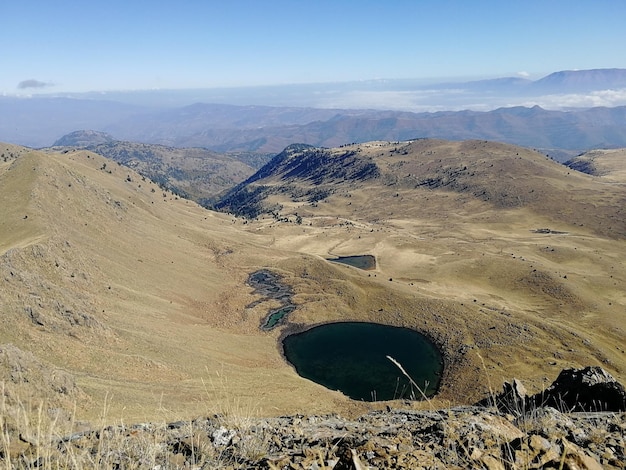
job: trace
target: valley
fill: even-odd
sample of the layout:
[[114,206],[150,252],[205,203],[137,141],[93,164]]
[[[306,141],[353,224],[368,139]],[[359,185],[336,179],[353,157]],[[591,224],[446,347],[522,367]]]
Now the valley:
[[[381,173],[375,177],[338,182],[332,176],[340,173],[341,157],[333,164],[333,155],[351,151],[350,147],[331,150],[316,163],[307,162],[307,149],[275,159],[276,170],[268,177],[253,181],[224,199],[236,201],[238,193],[251,192],[272,212],[246,224],[248,232],[270,236],[272,246],[327,258],[365,253],[376,256],[377,270],[373,273],[343,268],[361,279],[357,287],[336,288],[344,305],[332,297],[334,321],[361,314],[358,318],[411,327],[435,337],[448,356],[448,387],[471,377],[471,382],[509,375],[531,378],[537,389],[550,375],[550,369],[587,361],[624,366],[621,286],[625,275],[619,261],[623,251],[624,228],[620,202],[625,194],[620,184],[609,188],[588,176],[574,172],[526,149],[476,141],[457,143],[425,140],[406,143],[374,143],[352,147],[364,158],[375,162]],[[292,314],[292,322],[307,323],[319,321],[319,311],[330,310],[324,300],[310,299],[319,288],[308,289],[300,282],[307,295],[307,305]],[[309,182],[298,173],[296,163],[327,172],[328,180]],[[307,191],[315,189],[332,195],[320,201],[308,202]],[[463,397],[479,392],[463,389]],[[450,399],[444,384],[441,396]],[[567,197],[557,196],[565,189]]]
[[[12,157],[0,162],[0,189],[4,203],[0,209],[0,272],[3,372],[8,395],[45,399],[63,409],[75,406],[81,419],[95,420],[105,407],[107,420],[179,419],[205,413],[225,412],[261,416],[307,413],[338,413],[351,416],[386,407],[389,402],[360,402],[301,378],[282,356],[281,338],[327,322],[371,322],[412,329],[429,337],[444,355],[444,370],[439,393],[429,402],[402,402],[402,406],[417,408],[472,404],[517,376],[533,393],[543,389],[563,368],[600,365],[623,382],[626,359],[624,345],[625,222],[622,211],[626,197],[619,160],[606,164],[603,176],[582,174],[529,149],[485,141],[454,142],[426,139],[402,142],[373,142],[328,149],[292,146],[221,199],[223,213],[211,211],[166,190],[129,169],[89,151],[44,152],[2,144],[0,150]],[[262,330],[262,321],[280,302],[265,300],[248,283],[249,275],[262,269],[277,274],[290,291],[294,309],[277,328]],[[374,255],[376,268],[368,271],[328,261],[334,257]],[[254,217],[233,216],[235,209],[253,209]],[[594,160],[599,167],[605,158],[599,153]]]

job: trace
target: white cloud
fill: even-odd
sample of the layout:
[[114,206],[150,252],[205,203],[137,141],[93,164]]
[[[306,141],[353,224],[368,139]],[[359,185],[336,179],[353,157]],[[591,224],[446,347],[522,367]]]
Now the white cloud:
[[577,94],[547,95],[538,97],[530,103],[523,103],[523,105],[528,106],[538,105],[547,109],[559,109],[575,107],[585,108],[592,107],[613,107],[626,105],[626,89],[619,89],[615,90],[605,90],[592,92],[588,94]]

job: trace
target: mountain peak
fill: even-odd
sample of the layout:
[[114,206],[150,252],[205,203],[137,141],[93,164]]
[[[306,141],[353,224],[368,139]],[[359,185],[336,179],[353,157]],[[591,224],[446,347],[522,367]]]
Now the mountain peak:
[[584,92],[607,89],[626,88],[626,69],[611,68],[609,69],[570,70],[554,72],[541,79],[534,82],[532,87],[543,92]]

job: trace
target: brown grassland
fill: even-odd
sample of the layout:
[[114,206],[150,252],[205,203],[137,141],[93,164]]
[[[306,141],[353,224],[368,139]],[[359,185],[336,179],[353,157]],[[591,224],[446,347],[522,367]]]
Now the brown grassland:
[[[562,368],[600,365],[621,382],[625,381],[626,221],[623,211],[626,201],[626,158],[614,158],[605,165],[603,176],[589,176],[567,168],[531,150],[497,143],[423,140],[405,143],[375,142],[332,150],[338,154],[348,149],[376,163],[381,174],[378,179],[322,183],[333,191],[329,197],[315,203],[276,190],[266,202],[281,205],[279,218],[266,214],[250,221],[207,210],[165,191],[131,170],[90,152],[45,153],[0,143],[0,201],[0,350],[2,378],[9,398],[47,400],[60,408],[75,409],[79,419],[96,420],[104,410],[109,421],[170,420],[223,412],[268,416],[338,412],[349,416],[382,407],[387,403],[360,403],[299,377],[281,355],[280,335],[325,322],[349,320],[370,321],[413,328],[431,337],[444,353],[446,366],[440,393],[428,406],[473,403],[515,376],[535,392],[551,382]],[[277,271],[292,286],[297,307],[286,324],[267,333],[258,328],[271,302],[245,307],[257,299],[246,282],[250,273],[263,268]],[[330,256],[375,254],[378,268],[370,272],[327,262]],[[281,186],[285,178],[271,177],[258,184]],[[288,183],[305,189],[313,183],[294,179]]]

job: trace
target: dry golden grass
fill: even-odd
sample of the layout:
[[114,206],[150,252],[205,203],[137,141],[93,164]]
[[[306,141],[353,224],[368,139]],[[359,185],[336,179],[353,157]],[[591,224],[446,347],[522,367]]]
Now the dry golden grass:
[[[446,370],[441,392],[432,405],[473,402],[487,393],[486,373],[495,387],[514,376],[522,379],[532,393],[553,380],[562,367],[600,365],[624,382],[625,243],[621,211],[625,188],[575,173],[531,151],[498,144],[416,141],[401,151],[389,152],[398,145],[381,143],[361,146],[389,174],[439,174],[448,167],[467,167],[475,173],[462,182],[469,190],[416,187],[411,178],[392,187],[373,183],[338,185],[335,194],[316,205],[278,197],[291,221],[298,212],[304,223],[278,222],[271,216],[248,222],[208,211],[166,192],[129,170],[88,152],[49,154],[22,151],[19,158],[0,163],[0,251],[0,307],[3,313],[0,342],[31,353],[46,367],[69,373],[78,387],[76,419],[96,420],[106,399],[109,420],[178,419],[234,407],[258,415],[337,412],[354,415],[382,405],[358,403],[301,378],[280,356],[280,328],[268,333],[259,330],[264,308],[245,309],[255,299],[245,282],[249,273],[262,268],[276,269],[293,288],[299,308],[289,316],[293,324],[308,325],[337,320],[368,320],[414,328],[431,336],[446,354]],[[368,253],[377,256],[378,268],[370,272],[328,263],[325,257]],[[25,385],[3,368],[3,379],[9,388]],[[63,392],[40,386],[37,394],[65,399]],[[489,201],[472,195],[483,188],[492,191]],[[551,228],[551,233],[535,233],[537,228]]]
[[592,165],[596,173],[602,181],[626,183],[626,149],[602,149],[588,152],[578,157],[577,160],[586,161]]
[[[244,307],[254,299],[245,283],[248,273],[262,266],[270,266],[293,255],[263,248],[263,237],[243,236],[229,216],[209,212],[188,201],[178,199],[125,168],[113,165],[100,157],[81,152],[53,155],[32,152],[2,167],[0,186],[10,203],[0,206],[0,255],[3,322],[0,343],[10,343],[72,374],[82,390],[91,398],[79,403],[79,414],[92,415],[94,405],[111,396],[110,418],[140,419],[158,412],[173,416],[192,415],[204,410],[206,404],[236,397],[258,403],[259,413],[272,414],[298,410],[309,401],[298,393],[302,381],[279,357],[276,336],[257,331],[263,312],[246,312]],[[207,399],[202,379],[221,370],[228,376],[229,392],[219,391]],[[345,401],[338,393],[327,392],[327,398],[319,403],[319,411],[333,409],[333,400]],[[305,382],[304,389],[317,390],[321,388]],[[88,320],[74,321],[84,313]]]
[[[404,144],[374,143],[352,147],[376,160],[390,186],[381,185],[379,181],[338,185],[332,197],[315,205],[289,198],[288,194],[272,195],[271,204],[284,203],[280,216],[294,219],[295,212],[304,218],[302,225],[279,223],[271,216],[248,225],[249,232],[272,234],[275,247],[325,257],[366,253],[376,255],[379,264],[375,280],[351,268],[341,268],[361,278],[362,285],[342,297],[352,299],[348,310],[359,313],[361,319],[376,319],[377,303],[402,302],[402,307],[390,306],[396,315],[382,316],[378,320],[409,325],[429,334],[447,345],[454,359],[448,370],[453,370],[461,360],[463,373],[453,373],[446,384],[458,384],[467,396],[471,383],[482,382],[471,353],[478,351],[485,356],[489,372],[499,378],[518,376],[538,389],[563,367],[588,363],[601,364],[622,378],[625,365],[623,315],[625,270],[619,260],[624,256],[625,219],[621,211],[626,198],[625,188],[569,169],[527,149],[485,142],[446,142],[427,140]],[[434,179],[448,177],[455,168],[467,170],[445,187],[416,187],[416,181],[428,174]],[[313,322],[319,311],[331,309],[307,300],[307,305],[294,315],[294,321]],[[317,285],[310,292],[323,292],[330,297],[328,288]],[[334,319],[348,316],[337,307]],[[455,347],[470,351],[460,358]],[[459,397],[455,392],[441,397]],[[269,183],[282,184],[277,177]]]

